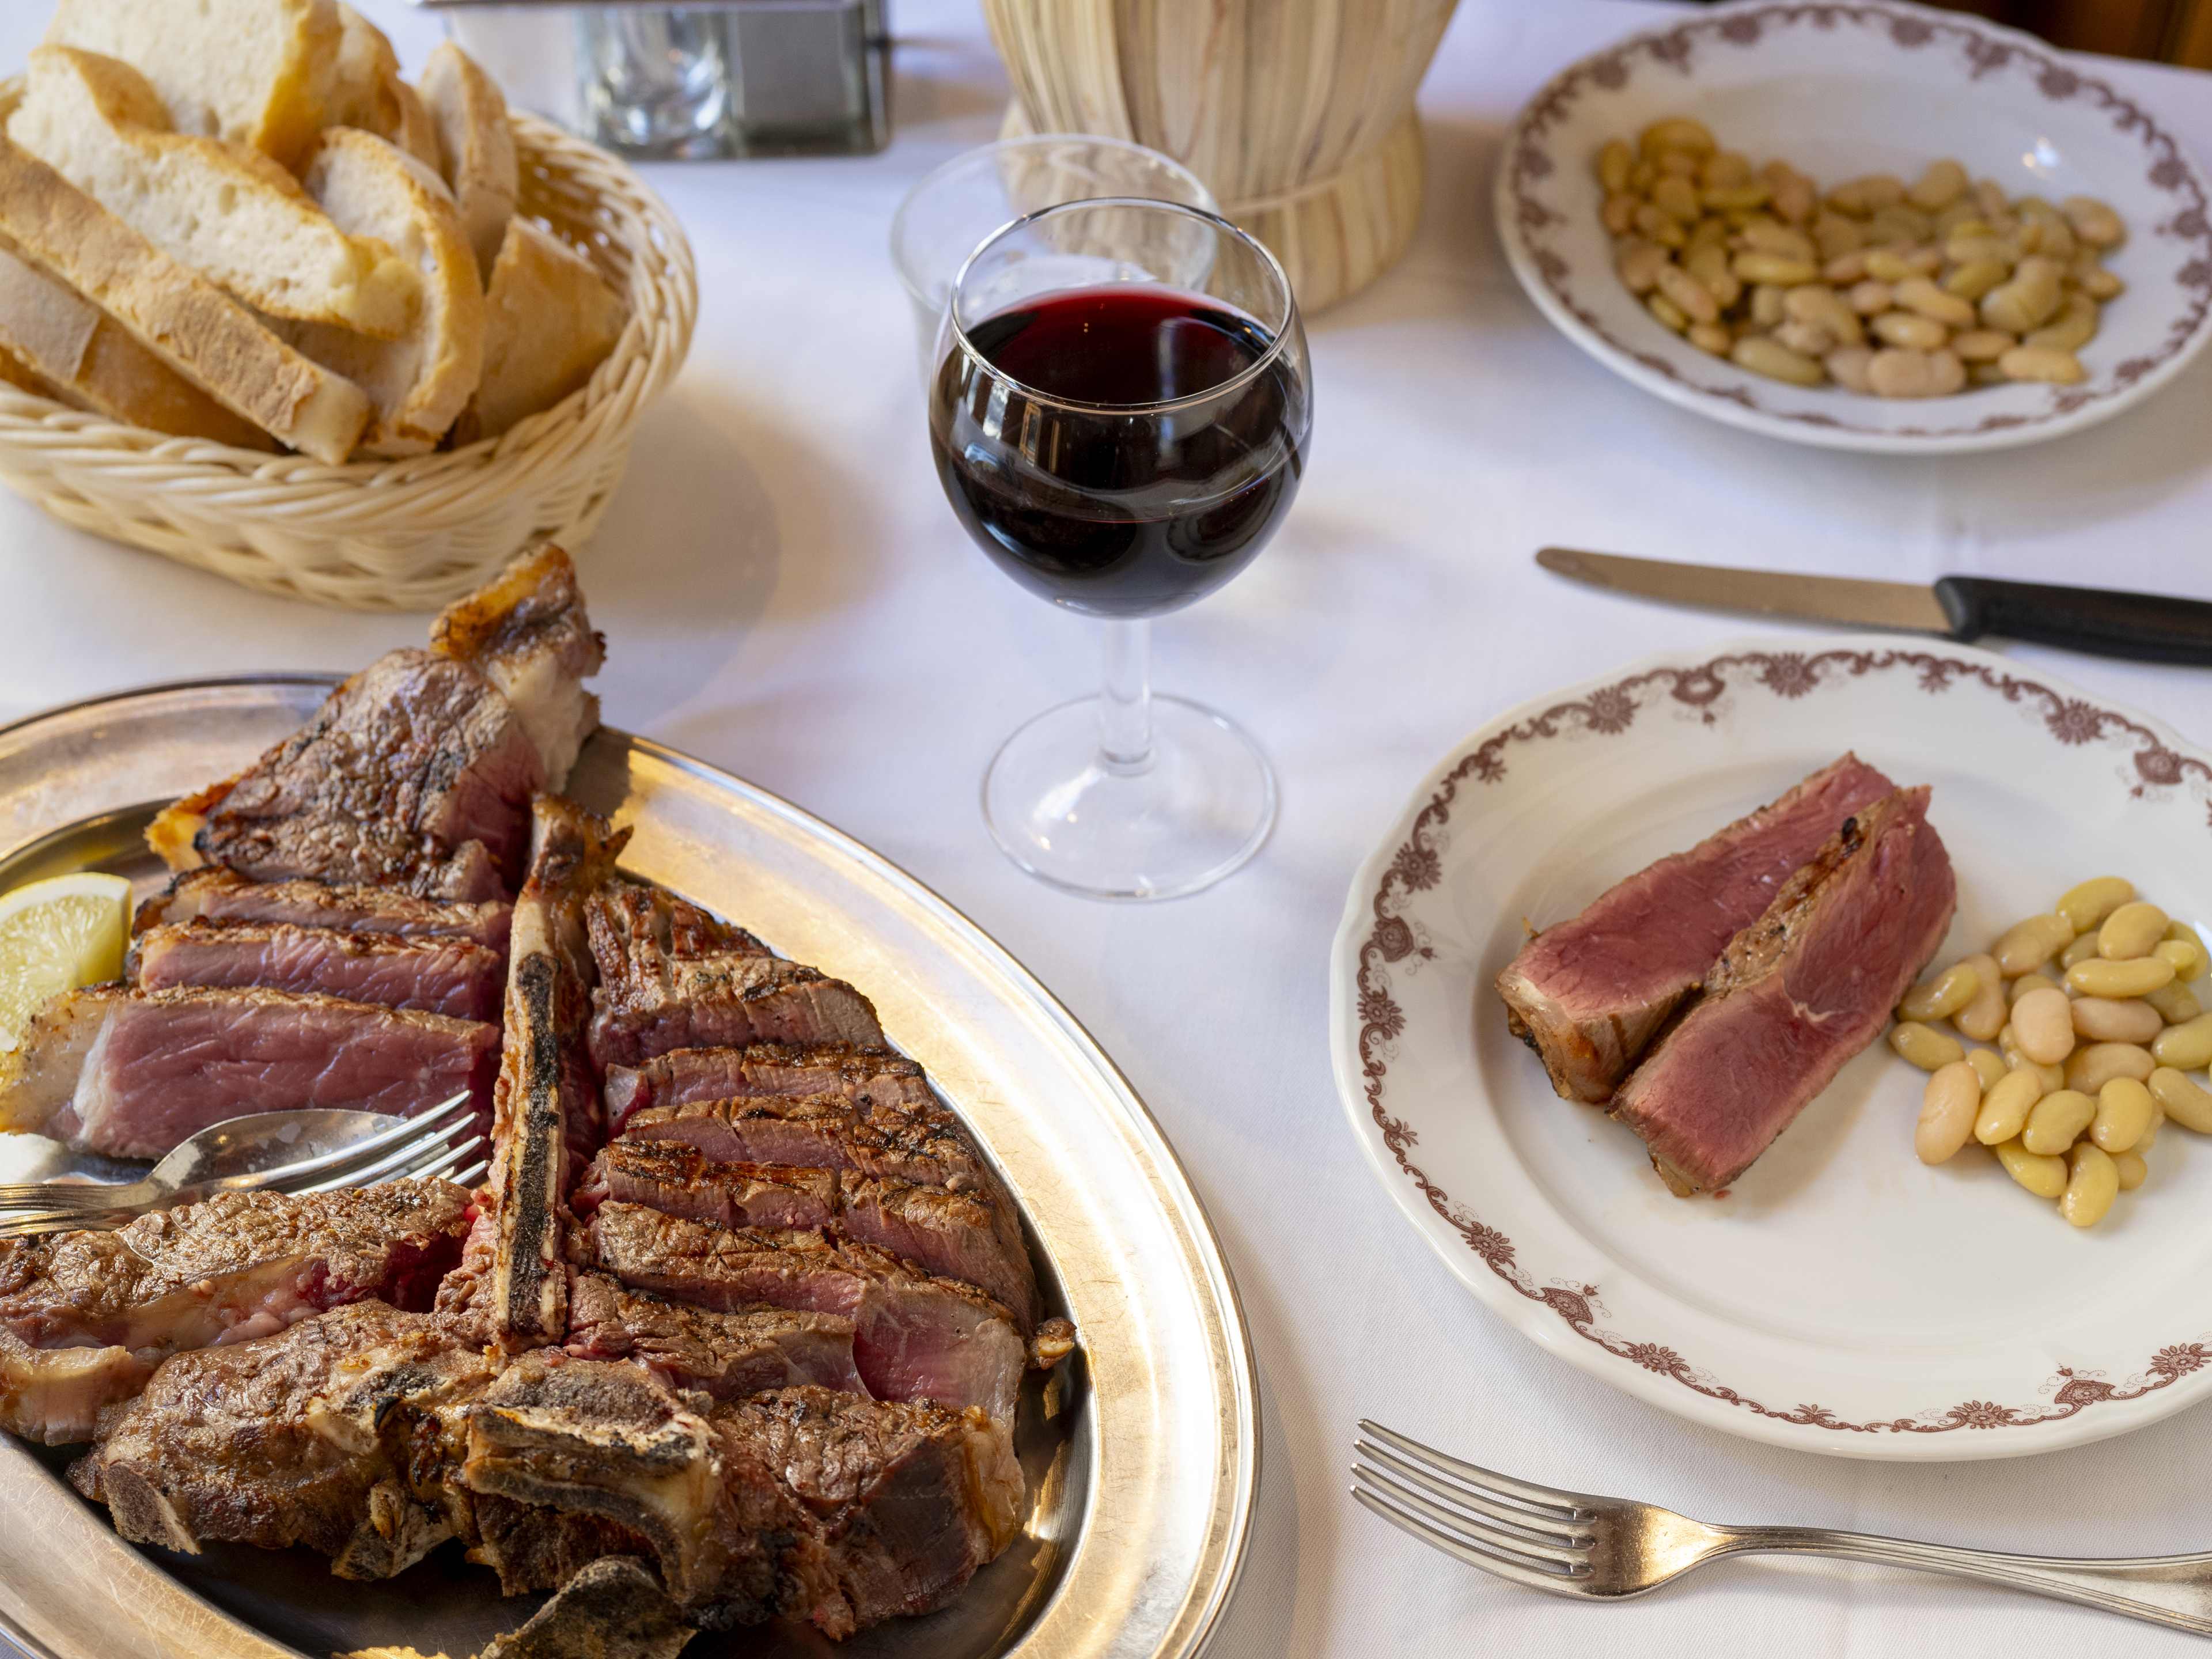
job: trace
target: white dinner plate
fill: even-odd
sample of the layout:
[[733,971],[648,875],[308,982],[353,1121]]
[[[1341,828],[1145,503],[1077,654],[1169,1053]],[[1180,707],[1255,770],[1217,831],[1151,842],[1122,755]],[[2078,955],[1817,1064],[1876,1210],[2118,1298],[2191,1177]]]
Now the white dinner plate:
[[1527,703],[1475,732],[1426,778],[1355,880],[1332,957],[1332,1054],[1346,1109],[1378,1176],[1422,1236],[1486,1304],[1555,1354],[1632,1395],[1714,1428],[1814,1453],[1920,1461],[2009,1456],[2055,1449],[2138,1428],[2203,1398],[2212,1380],[2212,1146],[2171,1125],[2149,1152],[2150,1178],[2094,1230],[2076,1231],[1974,1146],[1943,1166],[1922,1166],[1911,1144],[1924,1078],[1880,1043],[1856,1057],[1723,1198],[1672,1196],[1629,1130],[1553,1092],[1536,1056],[1510,1035],[1492,983],[1534,927],[1565,920],[1615,881],[1761,805],[1849,749],[1903,784],[1932,784],[1930,815],[1957,866],[1960,911],[1937,961],[1970,953],[2090,873],[2128,874],[2144,895],[2202,927],[2212,915],[2212,758],[2158,722],[1948,641],[1907,645],[1893,635],[1743,642],[1711,657],[1669,653]]
[[[2158,117],[2100,76],[2094,60],[2067,58],[2028,36],[1970,17],[1902,3],[1860,5],[1752,0],[1700,9],[1599,51],[1562,70],[1522,109],[1507,136],[1493,192],[1498,232],[1515,273],[1536,304],[1571,339],[1624,377],[1669,401],[1726,422],[1790,441],[1837,448],[1917,453],[1990,449],[2039,441],[2106,420],[2171,380],[2212,335],[2212,225],[2205,175]],[[1829,187],[1855,175],[1891,171],[1910,180],[1934,159],[1952,156],[2014,195],[2101,197],[2122,215],[2130,235],[2107,262],[2128,289],[2106,307],[2100,335],[2079,352],[2088,377],[2078,386],[2006,385],[1928,400],[1885,400],[1826,386],[1803,389],[1756,375],[1704,353],[1656,321],[1617,279],[1592,163],[1601,143],[1676,112],[1703,119],[1723,145],[1760,161],[1780,157]]]

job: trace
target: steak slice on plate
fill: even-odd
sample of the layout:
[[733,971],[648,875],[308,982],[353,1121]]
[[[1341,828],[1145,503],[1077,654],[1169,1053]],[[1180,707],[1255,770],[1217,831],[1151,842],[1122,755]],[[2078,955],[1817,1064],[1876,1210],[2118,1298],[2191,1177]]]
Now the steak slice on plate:
[[80,1231],[0,1242],[0,1425],[54,1444],[90,1437],[100,1411],[137,1392],[162,1356],[262,1337],[323,1310],[372,1298],[402,1308],[428,1309],[444,1273],[459,1258],[470,1206],[467,1193],[444,1182],[406,1182],[364,1189],[292,1197],[269,1192],[222,1194],[199,1204],[141,1217],[118,1231]]
[[490,1314],[495,1335],[511,1346],[558,1340],[566,1327],[563,1232],[569,1191],[604,1134],[597,1086],[585,1044],[592,969],[584,919],[585,906],[608,879],[629,832],[612,834],[605,823],[562,799],[546,796],[535,802],[532,868],[514,908],[502,1048],[494,1114],[495,1156],[489,1182],[496,1227]]
[[1499,975],[1496,983],[1512,1030],[1536,1048],[1559,1096],[1593,1103],[1604,1103],[1674,1007],[1698,985],[1731,938],[1765,912],[1790,874],[1806,862],[1847,817],[1896,787],[1882,775],[1848,753],[1770,803],[1685,852],[1667,856],[1612,887],[1575,916],[1538,932]]
[[884,1177],[846,1172],[839,1176],[837,1231],[847,1237],[896,1255],[933,1274],[974,1285],[1010,1310],[1022,1332],[1034,1331],[1038,1317],[1038,1290],[1017,1217],[984,1192],[958,1192]]
[[857,1107],[842,1095],[766,1096],[649,1108],[631,1116],[623,1139],[628,1142],[680,1142],[719,1162],[787,1164],[854,1171],[957,1191],[995,1192],[995,1177],[953,1115],[937,1107]]
[[776,1309],[720,1313],[628,1290],[606,1274],[580,1271],[571,1281],[567,1353],[580,1359],[635,1361],[674,1388],[697,1389],[722,1401],[804,1383],[863,1395],[868,1392],[854,1364],[853,1322],[840,1316]]
[[366,1303],[324,1314],[263,1340],[176,1356],[164,1363],[138,1400],[119,1414],[98,1446],[70,1468],[77,1489],[106,1504],[124,1539],[192,1553],[216,1541],[277,1548],[302,1545],[330,1557],[338,1577],[374,1580],[395,1576],[449,1537],[470,1534],[471,1516],[453,1479],[465,1446],[466,1409],[494,1380],[481,1351],[454,1340],[434,1317]]
[[411,1115],[466,1091],[489,1111],[499,1041],[499,1029],[489,1024],[323,996],[258,989],[175,988],[143,993],[109,987],[63,994],[40,1012],[0,1079],[0,1128],[41,1132],[79,1148],[119,1158],[158,1158],[195,1133],[232,1115],[322,1106]]
[[434,623],[430,641],[433,652],[468,664],[482,673],[505,697],[540,756],[546,787],[562,789],[585,740],[599,724],[599,701],[580,684],[598,672],[605,659],[604,638],[592,629],[569,555],[550,541],[515,559],[490,583],[451,605]]
[[178,874],[165,891],[141,903],[133,922],[135,934],[157,927],[204,921],[221,925],[289,926],[410,937],[447,937],[468,940],[504,957],[507,948],[510,908],[503,901],[463,902],[428,899],[393,888],[297,879],[257,883],[222,866],[205,866]]
[[590,1031],[591,1053],[599,1066],[630,1066],[677,1048],[743,1045],[756,1042],[842,1042],[879,1047],[884,1039],[872,1006],[858,989],[810,967],[760,953],[735,952],[694,958],[665,957],[653,975],[631,971],[635,959],[600,950],[601,934],[595,925],[593,937],[601,974]]
[[951,1409],[976,1407],[1011,1420],[1029,1355],[1007,1310],[970,1286],[924,1273],[886,1253],[854,1242],[834,1242],[818,1231],[787,1232],[726,1228],[667,1215],[638,1206],[610,1201],[599,1206],[588,1225],[587,1260],[631,1288],[726,1312],[763,1306],[838,1315],[854,1325],[856,1364],[872,1395],[884,1400],[931,1399]]
[[606,1071],[605,1094],[610,1125],[618,1133],[634,1111],[696,1103],[773,1096],[838,1095],[854,1103],[934,1107],[938,1103],[921,1066],[888,1049],[840,1044],[798,1045],[761,1043],[746,1047],[678,1048],[634,1066],[616,1065]]
[[296,878],[399,886],[426,896],[465,900],[498,898],[521,872],[530,796],[547,784],[543,762],[511,706],[475,667],[422,649],[403,648],[386,654],[341,684],[302,730],[270,750],[246,771],[178,803],[155,818],[147,838],[173,869],[220,863],[260,881]]
[[498,1019],[505,981],[505,961],[499,952],[463,939],[391,934],[282,924],[239,923],[224,926],[199,919],[187,923],[157,925],[138,933],[131,949],[131,981],[148,991],[192,986],[317,993],[365,1002],[483,1021]]
[[1646,1140],[1656,1168],[1676,1194],[1719,1190],[1737,1179],[1839,1070],[1880,1035],[1896,1002],[1938,949],[1955,908],[1955,880],[1945,847],[1925,816],[1929,792],[1926,787],[1894,792],[1854,815],[1784,884],[1770,908],[1732,940],[1707,977],[1698,1000],[1656,1044],[1614,1097],[1613,1113]]
[[759,1163],[713,1161],[683,1142],[617,1139],[601,1152],[574,1197],[580,1212],[608,1200],[647,1206],[672,1215],[733,1227],[748,1226],[786,1231],[831,1228],[839,1213],[838,1177],[836,1170]]

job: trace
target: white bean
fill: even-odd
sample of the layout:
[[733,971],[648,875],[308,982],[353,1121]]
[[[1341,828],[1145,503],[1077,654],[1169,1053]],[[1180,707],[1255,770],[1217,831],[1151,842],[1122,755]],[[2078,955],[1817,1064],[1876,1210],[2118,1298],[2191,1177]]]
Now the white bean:
[[2075,1037],[2069,1001],[2063,991],[2034,991],[2017,1000],[2011,1010],[2011,1024],[2020,1049],[2031,1060],[2044,1065],[2062,1063],[2075,1049]]
[[1981,1042],[1992,1042],[2008,1020],[2008,1004],[2000,971],[1994,957],[1985,953],[1966,957],[1963,964],[1972,969],[1976,975],[1976,989],[1973,996],[1952,1016],[1954,1024],[1963,1035]]
[[1955,1155],[1972,1136],[1982,1097],[1980,1079],[1972,1066],[1964,1060],[1945,1065],[1929,1076],[1915,1133],[1915,1152],[1923,1164],[1940,1164]]
[[2084,1142],[2074,1147],[2069,1160],[2069,1178],[2060,1200],[2061,1213],[2069,1224],[2079,1229],[2094,1225],[2109,1212],[2118,1189],[2118,1172],[2112,1158],[2092,1142]]

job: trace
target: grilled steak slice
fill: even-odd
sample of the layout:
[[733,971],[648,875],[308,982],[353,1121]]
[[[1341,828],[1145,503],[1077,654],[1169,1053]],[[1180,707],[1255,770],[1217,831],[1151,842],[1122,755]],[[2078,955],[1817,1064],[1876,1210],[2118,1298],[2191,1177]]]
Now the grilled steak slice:
[[651,984],[662,979],[668,959],[696,960],[726,955],[770,955],[768,947],[753,935],[654,885],[627,878],[612,882],[594,896],[588,910],[592,946],[604,979],[619,988],[636,979]]
[[290,1197],[268,1192],[223,1194],[200,1204],[141,1217],[117,1232],[81,1231],[0,1243],[0,1425],[54,1444],[90,1437],[99,1411],[137,1392],[162,1356],[261,1337],[319,1311],[372,1297],[402,1308],[427,1309],[442,1276],[459,1257],[468,1213],[468,1194],[445,1182],[407,1182],[361,1190]]
[[550,541],[514,560],[490,584],[449,606],[434,623],[431,650],[474,666],[505,696],[541,758],[546,787],[561,789],[584,741],[599,724],[599,698],[583,690],[581,681],[597,673],[605,660],[604,639],[590,624],[571,560],[564,550]]
[[884,1252],[851,1241],[834,1243],[821,1233],[721,1228],[619,1202],[607,1202],[591,1218],[586,1243],[589,1261],[632,1288],[725,1312],[768,1306],[837,1315],[854,1323],[856,1364],[871,1394],[883,1400],[929,1399],[954,1410],[973,1406],[1010,1421],[1027,1358],[1021,1336],[1004,1309],[969,1286],[927,1275]]
[[678,1395],[640,1366],[526,1353],[502,1374],[471,1414],[463,1480],[470,1491],[534,1506],[596,1516],[645,1541],[671,1598],[688,1607],[714,1607],[728,1622],[756,1622],[775,1611],[781,1541],[805,1524],[805,1517],[774,1479],[724,1464],[714,1425],[693,1407],[704,1403],[699,1395]]
[[1850,1058],[1875,1040],[1897,1000],[1938,948],[1955,908],[1955,882],[1946,849],[1925,816],[1928,789],[1898,790],[1855,815],[1784,884],[1769,910],[1732,940],[1707,977],[1699,1001],[1660,1041],[1615,1096],[1613,1112],[1649,1143],[1654,1164],[1675,1193],[1720,1189],[1737,1179]]
[[498,1227],[492,1291],[492,1316],[495,1334],[512,1346],[558,1340],[566,1326],[562,1235],[569,1188],[603,1135],[597,1085],[584,1045],[592,969],[583,913],[593,892],[608,880],[628,832],[611,836],[605,823],[563,799],[546,795],[535,802],[532,866],[514,911],[502,1054],[495,1098],[491,1189]]
[[1701,981],[1729,939],[1765,910],[1789,875],[1804,863],[1848,816],[1895,788],[1881,774],[1847,754],[1775,800],[1683,853],[1669,855],[1613,886],[1573,918],[1553,925],[1532,938],[1496,981],[1512,1030],[1535,1048],[1560,1096],[1597,1104],[1607,1101],[1670,1012]]
[[934,1107],[938,1103],[921,1066],[887,1049],[855,1048],[846,1044],[798,1045],[764,1043],[742,1048],[679,1048],[659,1055],[637,1066],[611,1066],[605,1075],[605,1097],[611,1128],[619,1133],[633,1113],[654,1107],[769,1096],[836,1095],[859,1105],[881,1104]]
[[761,1097],[650,1108],[630,1117],[624,1141],[682,1143],[719,1162],[787,1164],[860,1172],[959,1191],[992,1191],[994,1179],[952,1115],[937,1108],[856,1107],[842,1096]]
[[787,1231],[830,1228],[840,1212],[836,1171],[769,1164],[714,1162],[683,1142],[616,1140],[601,1152],[574,1199],[580,1212],[608,1199],[650,1206],[669,1214],[731,1226],[747,1226]]
[[316,927],[363,933],[459,939],[482,945],[503,957],[507,949],[510,909],[504,902],[458,902],[426,899],[394,889],[356,884],[333,884],[303,879],[256,883],[230,869],[208,866],[179,873],[164,892],[142,903],[133,921],[134,934],[166,924],[183,924],[203,919],[212,923]]
[[567,1353],[580,1359],[635,1361],[675,1389],[701,1390],[720,1401],[804,1383],[863,1395],[867,1391],[854,1364],[853,1322],[834,1315],[770,1309],[736,1312],[716,1312],[629,1291],[605,1274],[586,1272],[575,1274],[570,1286]]
[[504,987],[504,960],[498,952],[465,939],[425,936],[411,937],[295,926],[246,923],[222,926],[204,921],[156,926],[138,933],[131,951],[132,981],[150,991],[181,987],[251,988],[330,994],[359,1001],[481,1020],[497,1020]]
[[1025,1487],[1006,1426],[975,1410],[955,1413],[931,1405],[872,1402],[819,1389],[797,1388],[749,1398],[714,1413],[725,1458],[739,1468],[740,1448],[764,1462],[813,1518],[813,1530],[785,1555],[787,1588],[780,1611],[808,1618],[834,1638],[894,1617],[922,1615],[945,1605],[1011,1542],[1018,1529]]
[[846,1173],[839,1177],[838,1231],[847,1237],[890,1253],[933,1274],[974,1285],[1007,1309],[1024,1334],[1036,1328],[1038,1290],[1017,1218],[985,1193],[954,1191],[878,1176]]
[[103,988],[62,994],[38,1014],[0,1087],[0,1127],[45,1133],[81,1149],[125,1158],[157,1158],[199,1129],[240,1114],[303,1107],[335,1107],[410,1115],[467,1091],[489,1108],[500,1033],[488,1024],[322,996],[257,989],[179,988],[145,992]]
[[594,928],[595,954],[599,954],[602,983],[595,994],[590,1041],[592,1057],[599,1066],[632,1065],[672,1049],[765,1042],[843,1042],[876,1046],[884,1040],[872,1006],[859,990],[809,967],[766,955],[734,953],[690,959],[665,957],[656,975],[625,971],[635,959],[612,958],[611,968],[623,977],[609,978],[611,958],[598,952],[599,933]]
[[391,652],[340,685],[309,723],[242,773],[165,811],[148,830],[149,842],[175,869],[220,863],[260,881],[296,878],[400,886],[426,896],[472,901],[503,896],[504,881],[520,873],[526,838],[527,802],[546,781],[543,762],[514,712],[491,683],[469,665],[415,648]]
[[517,1630],[494,1638],[477,1659],[673,1659],[698,1632],[640,1561],[625,1556],[610,1556],[593,1561],[568,1579],[556,1595]]
[[365,1303],[309,1319],[262,1340],[176,1356],[164,1363],[137,1401],[123,1412],[97,1448],[71,1468],[72,1483],[107,1504],[124,1539],[194,1553],[218,1540],[276,1548],[301,1544],[331,1557],[337,1576],[361,1580],[392,1577],[471,1524],[451,1479],[465,1449],[465,1409],[493,1381],[481,1352],[454,1341],[434,1317]]
[[703,1415],[638,1369],[574,1360],[555,1367],[527,1355],[501,1377],[472,1415],[465,1477],[471,1488],[564,1510],[602,1515],[648,1541],[664,1589],[680,1607],[711,1611],[714,1622],[749,1621],[777,1613],[809,1618],[834,1638],[886,1618],[941,1607],[1014,1536],[1024,1486],[1005,1428],[979,1413],[954,1413],[925,1404],[888,1404],[805,1387],[752,1397]]

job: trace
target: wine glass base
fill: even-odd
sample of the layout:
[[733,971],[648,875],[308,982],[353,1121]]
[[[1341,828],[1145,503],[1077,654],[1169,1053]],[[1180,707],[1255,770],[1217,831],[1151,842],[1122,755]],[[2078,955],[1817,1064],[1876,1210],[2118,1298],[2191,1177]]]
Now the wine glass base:
[[1226,717],[1182,698],[1155,696],[1151,702],[1153,746],[1148,764],[1128,771],[1108,765],[1099,750],[1101,699],[1085,698],[1048,710],[1014,732],[995,756],[983,780],[982,808],[990,833],[1006,856],[1030,874],[1070,892],[1105,900],[1170,899],[1202,890],[1242,866],[1264,843],[1276,819],[1278,796],[1273,769],[1252,738]]

